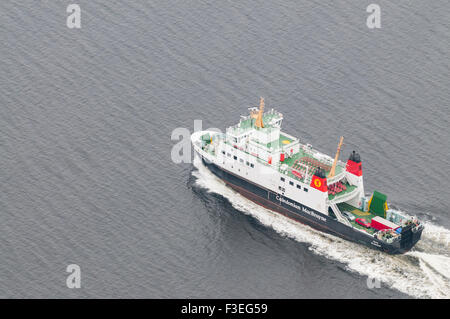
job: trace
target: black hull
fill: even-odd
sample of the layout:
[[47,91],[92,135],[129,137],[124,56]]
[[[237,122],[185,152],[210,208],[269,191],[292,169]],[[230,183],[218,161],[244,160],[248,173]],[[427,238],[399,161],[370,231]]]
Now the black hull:
[[296,221],[310,226],[321,231],[329,233],[347,240],[366,245],[371,248],[383,251],[390,254],[401,254],[410,250],[417,242],[421,238],[422,229],[414,233],[410,230],[402,234],[402,240],[395,241],[391,244],[386,243],[353,228],[343,224],[332,218],[304,205],[258,185],[252,182],[234,174],[206,160],[202,157],[203,164],[215,175],[236,191],[248,199],[264,207],[281,214]]

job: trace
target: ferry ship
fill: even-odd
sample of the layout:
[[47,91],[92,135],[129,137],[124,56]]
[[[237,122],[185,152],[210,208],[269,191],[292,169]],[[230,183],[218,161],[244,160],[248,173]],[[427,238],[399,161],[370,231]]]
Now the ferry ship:
[[209,170],[233,189],[250,200],[275,212],[319,230],[392,254],[401,254],[411,249],[420,239],[424,226],[417,218],[388,207],[386,195],[375,190],[371,196],[365,196],[361,156],[353,150],[346,163],[339,160],[344,137],[341,137],[334,158],[320,152],[297,138],[282,131],[283,114],[273,109],[265,112],[264,98],[261,98],[259,107],[251,107],[248,114],[241,117],[238,124],[228,127],[225,134],[212,131],[204,131],[194,132],[190,137],[195,153]]

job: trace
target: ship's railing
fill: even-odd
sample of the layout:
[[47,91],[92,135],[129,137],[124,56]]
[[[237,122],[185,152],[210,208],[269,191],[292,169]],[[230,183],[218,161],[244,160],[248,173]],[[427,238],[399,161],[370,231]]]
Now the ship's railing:
[[[285,174],[289,175],[289,173],[293,176],[288,176],[295,179],[303,183],[309,183],[314,172],[309,172],[302,177],[304,178],[300,178],[296,175],[291,172],[294,170],[292,167],[286,166],[284,167],[282,166],[286,164],[280,164],[278,168],[279,172]],[[296,169],[295,171],[297,171]]]
[[329,202],[329,206],[332,210],[336,216],[338,220],[339,221],[344,224],[350,226],[351,226],[351,224],[341,213],[339,209],[335,203],[333,202]]
[[386,230],[381,230],[374,233],[374,237],[389,244],[391,244],[395,241],[397,241],[401,239],[401,235],[390,229],[384,229]]
[[202,149],[202,145],[201,142],[197,141],[195,141],[194,144],[196,146],[201,149]]
[[212,137],[213,141],[226,140],[226,134],[222,133],[218,133],[220,132],[217,133],[212,135]]
[[[300,149],[301,147],[302,151],[311,156],[322,163],[330,166],[334,163],[334,159],[329,156],[326,155],[311,147],[310,144],[300,144]],[[345,170],[346,165],[347,164],[343,162],[339,160],[338,159],[337,166],[338,166],[343,170]]]
[[[292,141],[294,142],[287,144],[283,145],[280,143],[282,145],[280,145],[283,151],[283,152],[288,153],[289,153],[289,149],[296,147],[298,145],[300,145],[300,143],[298,139],[294,140]],[[284,132],[283,135],[285,135]]]
[[226,129],[226,134],[227,134],[234,137],[235,136],[237,136],[250,130],[250,128],[241,127],[239,122],[238,124],[231,126],[227,128]]
[[327,184],[329,185],[333,184],[342,179],[345,177],[345,170],[343,170],[343,171],[331,178],[328,178],[327,180]]
[[289,134],[285,132],[282,132],[283,135],[289,138],[294,141],[298,141],[300,140],[296,137]]
[[358,193],[359,189],[357,188],[356,188],[350,192],[342,194],[343,195],[336,195],[336,197],[328,201],[331,203],[335,203],[336,204],[344,202],[349,200],[355,197]]
[[193,144],[200,148],[204,151],[213,155],[215,155],[217,151],[217,148],[220,142],[225,141],[226,135],[222,133],[216,132],[218,133],[211,134],[211,143],[204,143],[199,140],[195,141],[194,142]]

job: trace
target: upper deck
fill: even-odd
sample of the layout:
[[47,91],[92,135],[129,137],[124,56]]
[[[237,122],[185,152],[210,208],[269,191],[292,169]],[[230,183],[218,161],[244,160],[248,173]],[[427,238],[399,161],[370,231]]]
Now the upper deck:
[[[320,167],[327,176],[332,175],[327,181],[329,188],[329,199],[339,203],[342,198],[349,198],[353,195],[353,191],[355,187],[341,181],[345,176],[345,164],[338,160],[335,164],[333,158],[314,149],[308,144],[301,144],[299,139],[281,131],[281,126],[283,118],[283,114],[272,109],[268,112],[264,112],[264,101],[262,98],[259,108],[249,108],[250,114],[242,116],[238,124],[228,127],[225,135],[215,135],[218,137],[213,144],[218,144],[223,143],[256,158],[258,162],[269,167],[282,174],[306,184],[309,184],[314,174]],[[207,147],[211,152],[215,152],[215,148]],[[342,144],[342,137],[340,144]],[[333,170],[333,163],[335,166]]]
[[[287,165],[290,169],[286,170],[290,173],[289,174],[294,176],[295,178],[300,179],[295,172],[305,173],[301,175],[312,175],[315,171],[319,167],[324,170],[326,175],[330,172],[332,164],[332,159],[314,150],[306,145],[300,145],[299,152],[291,156],[285,158],[283,164]],[[336,164],[336,168],[335,175],[337,176],[344,172],[345,168],[345,164],[339,161],[337,166]]]
[[281,127],[281,123],[283,119],[283,115],[272,108],[270,111],[263,114],[262,119],[264,124],[264,128],[259,128],[255,127],[256,118],[252,117],[251,115],[241,116],[241,119],[239,123],[233,126],[228,127],[226,131],[227,134],[232,136],[237,137],[255,130],[269,130],[279,128]]
[[376,231],[374,228],[368,227],[370,228],[364,227],[356,222],[356,218],[361,218],[365,219],[370,224],[373,217],[377,216],[368,211],[363,211],[360,209],[350,205],[351,204],[345,203],[341,203],[337,205],[341,211],[345,211],[350,214],[354,216],[354,219],[350,220],[349,220],[352,226],[361,230],[365,231],[370,234],[372,234]]

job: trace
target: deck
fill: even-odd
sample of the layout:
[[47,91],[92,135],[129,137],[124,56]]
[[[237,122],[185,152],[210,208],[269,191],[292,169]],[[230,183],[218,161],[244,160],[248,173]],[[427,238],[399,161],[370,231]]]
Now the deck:
[[[241,120],[239,124],[229,127],[229,132],[233,135],[239,135],[248,131],[255,128],[255,119],[250,117],[251,116],[247,116],[246,118]],[[273,112],[267,112],[263,114],[263,118],[264,128],[262,129],[269,129],[277,127],[272,125],[271,124],[272,120],[276,120],[281,118],[281,114],[275,111],[271,111]],[[227,132],[228,134],[228,130],[227,128]]]
[[346,184],[346,190],[342,190],[342,191],[334,195],[330,194],[329,193],[329,197],[328,195],[329,200],[332,200],[341,196],[343,196],[350,193],[357,188],[357,186],[351,185],[347,183]]
[[[310,152],[306,151],[300,146],[299,152],[289,157],[285,158],[283,163],[290,167],[292,170],[296,171],[301,174],[304,178],[301,178],[293,174],[291,170],[288,170],[286,173],[289,177],[305,182],[306,168],[308,168],[308,175],[312,176],[318,167],[324,168],[326,176],[330,171],[331,165],[315,158]],[[338,163],[337,167],[336,165],[335,175],[338,175],[343,172],[344,168]],[[281,135],[280,138],[281,141]]]
[[[346,203],[339,203],[337,205],[341,212],[346,211],[350,213],[357,218],[364,218],[367,222],[371,223],[372,218],[376,216],[377,215],[371,214],[372,213],[362,211],[359,209]],[[364,230],[365,231],[371,234],[373,234],[376,230],[373,228],[366,228],[360,225],[354,221],[349,220],[353,227]]]

